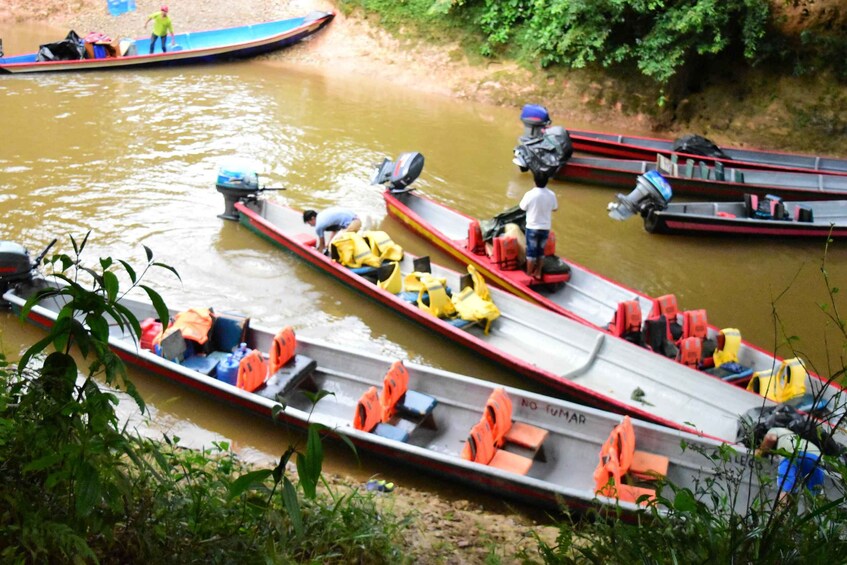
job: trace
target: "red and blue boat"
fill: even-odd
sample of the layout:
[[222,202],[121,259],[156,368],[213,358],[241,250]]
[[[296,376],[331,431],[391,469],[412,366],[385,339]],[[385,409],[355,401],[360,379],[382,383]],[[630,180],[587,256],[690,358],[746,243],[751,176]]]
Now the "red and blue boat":
[[292,45],[314,34],[331,22],[335,13],[315,11],[304,16],[242,26],[176,34],[174,38],[176,45],[164,53],[157,51],[149,55],[150,38],[146,37],[128,41],[101,41],[95,44],[91,50],[92,57],[87,56],[84,45],[72,31],[61,44],[62,58],[56,59],[50,49],[24,54],[3,57],[0,52],[0,73],[14,74],[55,72],[59,71],[72,72],[88,70],[131,69],[145,67],[207,63],[254,56]]

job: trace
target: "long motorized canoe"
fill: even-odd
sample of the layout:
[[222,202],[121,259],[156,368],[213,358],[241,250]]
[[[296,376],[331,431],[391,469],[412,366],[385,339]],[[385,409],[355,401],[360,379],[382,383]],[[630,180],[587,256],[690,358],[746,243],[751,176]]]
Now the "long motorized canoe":
[[[153,54],[149,54],[150,37],[120,42],[101,42],[102,57],[83,58],[86,52],[81,43],[62,50],[73,52],[74,59],[55,60],[49,55],[45,58],[43,51],[4,57],[0,54],[0,72],[11,73],[25,73],[135,68],[166,65],[205,63],[236,58],[250,57],[291,45],[319,31],[333,19],[335,13],[315,11],[305,16],[236,27],[175,34],[176,45],[163,54],[158,48]],[[91,53],[101,54],[101,49],[94,48]],[[76,39],[66,39],[67,42],[75,43]]]
[[[561,315],[579,321],[607,334],[624,334],[616,331],[615,319],[623,304],[636,302],[630,306],[638,311],[637,319],[641,335],[628,334],[629,339],[649,345],[644,338],[643,326],[660,312],[660,302],[676,301],[673,296],[652,297],[611,280],[583,266],[568,260],[569,279],[566,283],[532,284],[529,277],[515,265],[489,254],[490,245],[480,245],[479,220],[466,215],[423,195],[409,185],[400,190],[385,189],[384,197],[389,214],[419,235],[462,262],[472,264],[493,284]],[[754,374],[763,375],[779,371],[786,361],[740,338],[734,344],[737,348],[731,371],[700,362],[701,368],[710,374],[743,387],[758,388],[759,392],[778,398],[776,389],[760,386],[762,379],[751,379]],[[793,390],[790,402],[804,409],[827,403],[834,407],[844,402],[843,389],[833,383],[828,383],[813,372],[798,368],[805,376],[805,386]],[[717,343],[725,334],[739,332],[738,328],[723,330],[709,324],[704,338]],[[685,312],[676,308],[676,312],[669,315],[680,329],[684,326]],[[667,355],[669,351],[657,346],[657,354]],[[699,310],[706,320],[706,312]]]
[[[743,512],[758,494],[772,497],[771,491],[761,490],[751,456],[745,447],[738,445],[736,455],[721,468],[714,465],[721,442],[586,407],[457,374],[296,336],[290,327],[277,332],[257,326],[243,316],[201,308],[171,312],[173,326],[178,328],[183,314],[195,320],[208,319],[208,348],[177,333],[163,333],[150,302],[126,297],[120,303],[142,322],[143,331],[140,341],[124,325],[110,324],[109,346],[124,361],[227,404],[301,428],[320,423],[372,454],[526,503],[575,510],[619,502],[625,516],[634,515],[641,495],[652,496],[661,477],[697,494],[705,480],[723,481],[723,477],[751,473],[750,479],[738,481],[735,511]],[[600,454],[609,450],[613,431],[635,441],[632,454],[615,458],[620,478],[611,477],[619,491],[605,491],[609,496],[595,494],[605,483],[607,461]],[[18,313],[38,288],[61,288],[52,278],[40,276],[16,283],[2,296]],[[26,314],[29,321],[46,328],[52,326],[67,298],[54,295],[39,302]],[[239,348],[250,352],[234,366],[230,359]],[[313,405],[306,393],[332,392]],[[492,428],[504,440],[499,448],[490,443]],[[492,458],[486,462],[474,454],[486,451]],[[386,406],[385,417],[371,418],[373,407],[380,415]],[[760,460],[766,473],[774,474],[768,463]],[[465,447],[471,441],[477,450]]]
[[574,150],[623,159],[652,160],[658,152],[669,158],[676,152],[682,162],[687,159],[702,160],[713,166],[718,161],[726,167],[751,168],[769,170],[780,170],[786,172],[796,172],[838,174],[847,174],[847,159],[831,157],[729,147],[719,147],[724,157],[687,152],[677,140],[568,129],[569,134]]
[[847,200],[796,202],[781,202],[780,212],[758,211],[759,206],[752,206],[749,199],[743,202],[693,202],[668,204],[662,209],[650,208],[643,217],[644,228],[648,233],[667,234],[749,236],[789,238],[836,238],[847,237]]
[[659,171],[666,179],[676,194],[686,194],[703,199],[732,200],[742,200],[745,194],[753,194],[763,197],[771,194],[790,200],[834,200],[847,198],[847,176],[824,174],[775,171],[733,167],[725,167],[720,163],[712,166],[693,158],[682,163],[662,156],[654,156],[655,160],[636,160],[595,157],[572,157],[556,172],[556,178],[563,181],[578,182],[630,190],[635,187],[639,176],[651,171]]
[[[234,205],[242,225],[340,281],[360,291],[396,312],[446,337],[450,342],[464,346],[573,400],[600,408],[720,439],[734,441],[740,417],[752,409],[773,403],[757,394],[741,389],[621,339],[616,339],[597,329],[570,319],[506,292],[491,288],[490,295],[500,314],[486,331],[485,325],[437,317],[419,306],[420,292],[395,294],[376,284],[380,269],[351,269],[316,250],[314,232],[302,221],[302,212],[266,199],[250,198]],[[405,253],[398,263],[400,280],[415,272],[428,271],[437,279],[444,280],[446,289],[462,289],[462,277],[457,273]]]

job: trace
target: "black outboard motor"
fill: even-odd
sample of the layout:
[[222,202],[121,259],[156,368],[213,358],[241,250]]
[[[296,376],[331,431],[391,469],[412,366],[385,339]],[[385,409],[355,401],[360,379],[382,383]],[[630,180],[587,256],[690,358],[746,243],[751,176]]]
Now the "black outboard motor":
[[652,210],[662,210],[666,208],[672,197],[672,190],[669,184],[658,171],[653,170],[638,176],[636,186],[629,195],[617,194],[617,202],[609,203],[607,207],[610,218],[618,220],[625,220],[638,213],[645,217]]
[[222,194],[225,200],[225,210],[223,214],[218,214],[219,218],[238,221],[239,217],[234,207],[235,203],[245,200],[256,199],[258,194],[261,190],[259,186],[258,173],[245,163],[234,161],[223,165],[219,169],[216,184],[216,190]]
[[551,176],[563,166],[571,156],[573,152],[573,146],[567,130],[559,126],[548,126],[551,122],[548,111],[543,106],[528,104],[523,107],[520,118],[524,126],[524,135],[518,139],[518,144],[513,151],[514,157],[513,162],[520,167],[521,172],[531,171],[538,172]]
[[4,293],[12,287],[18,284],[32,281],[33,273],[49,250],[56,242],[55,238],[35,260],[31,260],[28,250],[23,246],[17,243],[6,241],[0,241],[0,306],[9,306],[1,298]]
[[395,163],[386,158],[377,168],[371,180],[371,184],[386,184],[390,192],[395,193],[400,193],[412,190],[410,186],[421,174],[424,164],[424,156],[417,152],[409,152],[400,154]]

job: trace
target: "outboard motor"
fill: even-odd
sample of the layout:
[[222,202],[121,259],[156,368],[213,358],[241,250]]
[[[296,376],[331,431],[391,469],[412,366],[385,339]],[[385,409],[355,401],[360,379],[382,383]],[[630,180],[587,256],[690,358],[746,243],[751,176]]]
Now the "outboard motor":
[[255,200],[260,191],[258,175],[249,164],[235,161],[220,166],[216,183],[216,190],[222,194],[225,200],[225,210],[223,214],[218,214],[219,218],[238,221],[239,217],[234,207],[237,202],[251,199]]
[[637,213],[645,216],[653,209],[664,210],[672,197],[672,189],[664,177],[657,171],[653,170],[638,176],[635,189],[627,195],[617,194],[617,202],[609,203],[607,207],[610,218],[618,220],[625,220]]
[[[21,283],[33,281],[33,273],[49,250],[56,242],[55,238],[35,260],[31,260],[28,250],[23,246],[17,243],[6,241],[0,241],[0,297],[13,286]],[[0,300],[0,305],[8,307],[8,304]]]
[[386,158],[377,168],[371,180],[371,184],[387,184],[387,187],[391,193],[400,193],[412,190],[410,186],[421,174],[424,164],[424,157],[421,153],[415,152],[408,152],[400,154],[395,163]]
[[529,170],[540,172],[551,176],[563,166],[573,153],[573,146],[567,130],[559,126],[548,126],[551,122],[548,111],[543,106],[528,104],[523,107],[520,118],[524,126],[524,135],[518,139],[518,144],[513,151],[514,157],[513,161],[523,173]]

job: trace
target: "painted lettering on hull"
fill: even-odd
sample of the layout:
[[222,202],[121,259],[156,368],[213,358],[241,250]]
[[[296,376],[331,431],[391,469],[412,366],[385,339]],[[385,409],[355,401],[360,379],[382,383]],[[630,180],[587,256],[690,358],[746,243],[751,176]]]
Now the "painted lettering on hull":
[[584,414],[572,412],[564,407],[552,405],[545,403],[540,404],[533,400],[525,399],[521,399],[521,407],[533,411],[542,410],[551,416],[562,420],[569,424],[582,425],[586,424],[586,418]]

